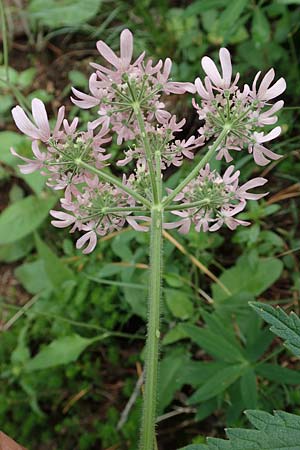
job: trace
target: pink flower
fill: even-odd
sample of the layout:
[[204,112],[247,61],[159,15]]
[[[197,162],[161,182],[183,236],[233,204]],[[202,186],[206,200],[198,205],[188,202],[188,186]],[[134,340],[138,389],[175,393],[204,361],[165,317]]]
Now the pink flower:
[[37,141],[32,142],[32,149],[33,153],[37,159],[36,160],[32,160],[27,158],[20,155],[12,148],[10,150],[12,154],[13,155],[21,159],[25,162],[28,164],[23,165],[19,165],[20,172],[24,174],[29,174],[34,172],[34,171],[42,169],[44,165],[47,158],[47,154],[45,153],[40,152]]
[[261,72],[258,72],[253,82],[252,88],[251,95],[255,98],[262,101],[268,101],[280,95],[285,91],[286,87],[286,83],[284,78],[280,78],[271,88],[270,85],[274,79],[275,75],[274,69],[272,67],[266,74],[262,80],[260,86],[257,92],[256,84]]
[[[32,112],[34,123],[30,120],[24,111],[20,106],[17,106],[12,109],[12,114],[17,127],[25,134],[30,137],[34,139],[38,139],[43,142],[47,142],[50,138],[51,134],[50,129],[47,113],[44,105],[42,101],[36,98],[32,100]],[[57,122],[55,126],[55,133],[57,133],[61,125],[63,119],[64,111],[64,106],[59,111],[58,118]]]
[[97,48],[99,52],[103,57],[104,59],[118,70],[124,70],[128,69],[129,65],[130,65],[133,53],[133,37],[131,32],[127,29],[122,31],[120,38],[120,58],[114,52],[105,42],[101,41],[97,41]]
[[80,249],[86,245],[85,249],[84,247],[83,253],[86,254],[91,253],[95,248],[97,244],[97,236],[95,232],[96,231],[91,230],[84,234],[81,238],[77,240],[76,245],[76,249]]
[[[235,80],[231,86],[232,68],[231,59],[229,51],[225,48],[221,48],[219,52],[220,61],[222,70],[222,77],[220,74],[215,64],[212,59],[206,56],[202,58],[201,62],[203,69],[208,77],[216,88],[229,89],[235,86],[239,78],[239,74],[237,74]],[[198,88],[200,87],[200,83],[198,81]]]
[[282,156],[276,154],[262,145],[261,144],[272,140],[279,136],[281,132],[281,127],[278,126],[267,134],[265,136],[263,132],[259,133],[254,131],[253,136],[255,143],[249,145],[249,152],[251,153],[253,152],[254,159],[257,164],[261,166],[265,166],[272,160],[279,160]]

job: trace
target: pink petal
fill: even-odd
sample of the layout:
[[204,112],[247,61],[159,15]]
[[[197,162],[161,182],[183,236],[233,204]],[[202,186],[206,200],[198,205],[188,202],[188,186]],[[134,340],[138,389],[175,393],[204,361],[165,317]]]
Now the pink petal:
[[275,73],[273,68],[271,68],[264,77],[260,85],[257,96],[260,98],[265,98],[265,95],[269,87],[275,76]]
[[57,135],[59,131],[63,121],[65,113],[65,107],[63,106],[59,108],[57,118],[56,124],[54,129],[53,134],[55,136]]
[[221,48],[219,54],[222,69],[222,73],[224,82],[224,86],[225,88],[229,88],[231,82],[232,72],[232,68],[231,59],[229,51],[225,48]]
[[24,111],[20,106],[17,106],[12,109],[12,115],[16,125],[19,129],[21,131],[28,136],[35,139],[40,139],[40,134],[38,128],[32,124],[32,123],[28,118]]
[[198,93],[203,99],[208,100],[210,99],[210,96],[208,92],[206,91],[200,78],[198,76],[195,81],[195,86]]
[[43,102],[40,100],[36,98],[35,97],[32,101],[32,112],[34,120],[38,127],[40,132],[40,139],[43,141],[48,141],[50,137],[50,129],[47,112]]
[[281,78],[269,89],[268,89],[264,99],[267,101],[272,99],[280,95],[285,91],[286,87],[286,83],[284,79],[285,78]]
[[116,55],[112,49],[104,42],[100,40],[100,41],[97,42],[97,48],[100,54],[112,65],[116,68],[119,69],[120,67],[120,60]]
[[132,58],[133,50],[133,36],[131,32],[127,29],[126,29],[122,31],[120,38],[120,52],[123,68],[128,67],[130,64]]
[[215,64],[212,60],[212,59],[206,56],[202,58],[201,62],[203,69],[207,75],[217,87],[222,85],[222,80],[217,68]]
[[83,251],[84,254],[87,254],[92,252],[96,246],[97,242],[97,237],[96,233],[92,230],[82,236],[76,243],[76,248],[79,249],[81,249],[88,241],[88,244],[86,248]]

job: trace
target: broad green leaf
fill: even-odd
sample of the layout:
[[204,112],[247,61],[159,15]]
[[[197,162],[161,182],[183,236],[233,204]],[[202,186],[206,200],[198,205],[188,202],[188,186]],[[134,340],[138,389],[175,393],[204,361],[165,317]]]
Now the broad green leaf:
[[52,285],[54,289],[60,290],[63,284],[64,283],[69,280],[75,280],[74,274],[68,266],[62,262],[60,258],[52,251],[46,243],[42,241],[40,237],[36,233],[35,240],[38,253],[41,259],[44,263],[45,270],[48,278]]
[[52,290],[52,286],[49,280],[45,271],[45,267],[43,261],[38,260],[36,261],[22,264],[15,269],[14,273],[16,277],[28,292],[32,294],[42,293],[43,292]]
[[191,339],[195,342],[208,353],[213,356],[223,361],[230,362],[238,362],[245,361],[244,357],[238,345],[234,345],[226,340],[221,334],[217,334],[212,332],[206,328],[202,328],[189,324],[182,324],[183,329]]
[[285,384],[289,384],[293,385],[300,384],[300,372],[284,367],[275,364],[267,363],[258,364],[255,368],[255,372],[259,375],[271,381]]
[[28,254],[31,250],[33,247],[33,240],[31,236],[28,236],[16,242],[9,244],[0,246],[0,261],[3,261],[8,263],[10,262],[14,262],[22,258]]
[[162,413],[165,408],[172,400],[175,392],[180,389],[183,384],[182,378],[180,376],[183,367],[188,361],[188,355],[186,351],[182,348],[178,348],[172,352],[168,352],[168,353],[162,360],[160,364],[160,392],[158,397],[159,399],[159,408]]
[[30,15],[30,19],[38,20],[40,23],[51,28],[57,28],[65,26],[70,26],[74,27],[87,22],[96,15],[103,0],[86,0],[83,2],[80,0],[49,0],[46,2],[43,0],[31,0],[29,6],[28,11]]
[[[221,275],[220,280],[226,286],[230,289],[232,295],[244,292],[258,296],[271,286],[280,276],[283,268],[283,263],[279,260],[274,258],[262,259],[257,259],[256,263],[252,265],[247,255],[240,258],[235,266],[227,270]],[[214,301],[218,302],[226,301],[230,295],[225,292],[218,284],[213,284],[212,288]]]
[[248,408],[253,408],[257,407],[257,392],[256,375],[253,369],[254,368],[249,368],[243,375],[241,378],[240,382],[242,398],[245,407]]
[[185,320],[193,316],[194,311],[194,307],[192,302],[188,299],[185,292],[180,290],[170,289],[166,289],[165,294],[165,299],[168,307],[173,316],[180,319]]
[[210,399],[223,392],[238,379],[241,377],[247,368],[246,364],[236,364],[234,365],[229,365],[223,369],[216,373],[195,392],[189,399],[188,403],[193,404],[201,402]]
[[207,438],[207,446],[202,446],[203,450],[300,450],[300,416],[280,411],[274,412],[274,415],[266,412],[254,410],[250,410],[245,413],[255,429],[251,429],[231,428],[225,431],[230,440],[225,440],[213,438]]
[[279,307],[275,308],[270,305],[256,302],[249,303],[259,315],[270,325],[271,325],[270,330],[275,334],[285,340],[285,345],[295,356],[300,357],[300,319],[293,311],[289,315]]
[[168,345],[178,341],[187,337],[188,337],[186,333],[181,326],[181,324],[180,323],[175,326],[175,327],[170,329],[165,335],[162,341],[163,346],[164,345]]
[[43,198],[39,197],[29,196],[8,206],[0,216],[0,244],[7,244],[15,242],[31,233],[37,229],[49,214],[49,210],[53,207],[56,202],[56,198],[52,196]]
[[61,337],[53,341],[48,345],[42,348],[36,356],[27,362],[24,369],[28,372],[54,367],[59,365],[68,364],[77,360],[80,355],[86,348],[97,340],[101,339],[101,336],[96,338],[85,338],[74,333],[73,335]]

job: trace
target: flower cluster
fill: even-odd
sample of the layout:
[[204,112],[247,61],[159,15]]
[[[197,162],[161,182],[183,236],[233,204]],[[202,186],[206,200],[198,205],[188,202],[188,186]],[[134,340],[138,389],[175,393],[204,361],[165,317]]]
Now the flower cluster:
[[[194,84],[187,82],[174,82],[169,80],[172,64],[169,58],[154,65],[152,60],[145,61],[145,55],[144,51],[135,61],[132,61],[133,49],[133,36],[129,30],[124,30],[120,37],[120,54],[119,58],[102,40],[97,43],[97,48],[100,54],[111,67],[110,69],[101,65],[92,63],[92,67],[96,69],[89,79],[89,86],[90,94],[83,93],[73,88],[72,102],[81,108],[87,109],[97,106],[99,118],[89,124],[93,129],[103,123],[110,126],[117,136],[117,142],[119,146],[124,141],[135,141],[134,147],[125,152],[125,158],[119,160],[118,165],[125,165],[133,159],[145,161],[144,136],[146,130],[151,140],[159,138],[159,145],[161,149],[162,169],[172,164],[180,166],[184,155],[191,159],[194,157],[192,151],[205,143],[203,137],[193,137],[187,141],[176,140],[174,145],[175,133],[182,131],[182,127],[185,123],[185,118],[176,124],[176,117],[166,110],[166,106],[162,99],[162,95],[177,94],[183,94],[187,92],[195,93],[196,90]],[[145,123],[145,131],[141,126],[137,110]]]
[[125,211],[128,205],[134,206],[135,202],[130,196],[120,189],[107,183],[99,182],[97,175],[92,178],[86,178],[84,187],[80,190],[74,188],[65,192],[65,197],[60,200],[62,208],[69,213],[52,210],[50,213],[56,220],[51,221],[53,225],[59,228],[63,228],[72,225],[71,233],[77,230],[86,232],[77,242],[76,247],[80,249],[85,245],[87,246],[82,253],[89,253],[95,248],[97,241],[97,235],[103,236],[112,231],[120,230],[125,225],[126,217],[130,212]]
[[[79,159],[90,164],[99,169],[105,168],[106,162],[110,156],[106,151],[103,145],[110,141],[111,137],[107,136],[109,129],[104,124],[95,135],[90,126],[86,132],[77,131],[78,121],[76,117],[70,125],[64,117],[65,111],[63,106],[59,110],[57,120],[53,131],[51,131],[46,110],[42,101],[38,99],[33,99],[32,104],[32,112],[34,124],[28,117],[20,106],[13,107],[12,114],[15,122],[18,128],[25,134],[33,139],[32,144],[32,151],[35,158],[32,160],[17,154],[14,149],[10,149],[13,155],[17,156],[26,163],[20,166],[21,173],[28,174],[38,170],[48,178],[47,184],[55,190],[64,189],[72,189],[72,186],[79,184],[85,181],[89,174],[85,169],[80,169],[75,159]],[[42,152],[39,147],[39,141],[45,145]]]
[[[207,140],[219,140],[209,149],[210,156],[215,150],[217,159],[225,158],[226,162],[232,161],[231,151],[242,151],[245,147],[259,166],[281,157],[268,149],[263,144],[277,137],[281,131],[279,126],[264,134],[264,126],[276,124],[277,112],[283,107],[283,101],[278,101],[271,106],[270,101],[282,93],[286,85],[282,78],[273,84],[274,70],[268,71],[258,86],[259,71],[251,87],[245,84],[241,90],[238,86],[239,74],[232,80],[232,68],[230,55],[227,49],[220,49],[221,74],[211,59],[207,57],[202,58],[202,66],[206,75],[203,81],[198,77],[194,83],[173,81],[169,79],[172,64],[169,58],[156,64],[145,58],[145,52],[133,61],[133,36],[129,30],[124,30],[120,37],[120,54],[118,55],[102,41],[97,42],[97,49],[107,65],[91,64],[95,71],[89,79],[89,95],[73,88],[72,102],[82,109],[97,108],[97,116],[87,126],[86,130],[79,129],[77,117],[70,122],[65,117],[65,107],[60,107],[54,128],[50,127],[45,105],[38,99],[32,100],[32,117],[19,106],[13,107],[12,114],[18,129],[32,139],[33,160],[19,155],[11,148],[12,153],[26,163],[20,166],[21,173],[29,173],[38,170],[47,177],[47,183],[52,189],[64,191],[60,201],[63,211],[51,211],[54,226],[61,228],[71,226],[71,232],[79,231],[84,233],[76,243],[86,254],[95,248],[97,237],[119,229],[127,223],[139,231],[147,231],[151,223],[150,214],[151,206],[161,189],[162,171],[171,166],[179,167],[185,158],[194,159],[195,150],[204,145]],[[175,222],[165,223],[164,228],[175,228],[184,233],[188,232],[192,223],[197,231],[216,231],[224,224],[233,230],[239,225],[250,224],[234,217],[245,208],[247,200],[258,199],[267,194],[250,194],[248,190],[266,184],[266,179],[258,177],[239,187],[239,172],[230,166],[222,177],[207,164],[204,169],[198,170],[172,196],[175,203],[167,208],[176,218]],[[179,120],[166,109],[165,97],[171,94],[183,94],[187,92],[200,95],[200,99],[192,99],[201,123],[197,135],[181,140],[177,137],[186,123],[184,118]],[[104,146],[111,141],[113,135],[117,136],[117,143],[125,147],[124,152],[117,159],[116,166],[131,165],[121,180],[106,170],[111,156]]]
[[232,80],[232,65],[229,51],[223,47],[219,52],[222,74],[220,74],[214,62],[207,55],[202,60],[202,66],[206,76],[203,83],[199,77],[195,81],[197,92],[201,98],[200,105],[193,101],[194,106],[198,113],[200,119],[206,121],[198,131],[207,138],[217,137],[226,123],[231,129],[226,139],[218,148],[217,159],[225,158],[226,162],[233,161],[229,151],[240,151],[248,147],[248,152],[253,154],[254,159],[257,164],[263,166],[274,160],[279,159],[280,156],[266,148],[263,144],[279,136],[282,129],[278,126],[265,135],[263,130],[266,125],[273,125],[277,120],[276,113],[283,107],[284,101],[278,101],[271,106],[269,102],[284,92],[286,85],[285,81],[282,77],[272,85],[275,75],[274,70],[270,69],[262,79],[257,89],[257,83],[261,73],[256,74],[251,89],[246,83],[241,91],[237,85],[239,74]]
[[266,184],[267,180],[261,177],[254,178],[241,186],[238,186],[240,171],[234,171],[234,166],[228,167],[223,176],[210,168],[208,163],[205,168],[200,171],[199,176],[184,187],[180,194],[175,197],[175,201],[180,201],[178,209],[170,211],[175,215],[179,216],[181,219],[174,223],[166,224],[166,228],[179,228],[180,233],[188,233],[193,222],[196,231],[218,231],[224,223],[233,231],[239,225],[247,226],[251,223],[234,218],[234,216],[242,211],[246,205],[246,200],[256,200],[264,197],[268,193],[258,194],[251,193],[247,190]]

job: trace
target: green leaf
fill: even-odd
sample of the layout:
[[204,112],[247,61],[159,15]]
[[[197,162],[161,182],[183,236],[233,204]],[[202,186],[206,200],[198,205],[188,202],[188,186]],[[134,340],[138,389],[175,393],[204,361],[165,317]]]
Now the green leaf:
[[46,291],[52,291],[52,286],[46,274],[44,264],[42,260],[38,260],[33,262],[23,264],[17,267],[14,272],[15,276],[29,293],[34,294],[40,293]]
[[162,360],[160,364],[160,393],[158,397],[159,399],[159,408],[162,413],[165,408],[172,400],[175,392],[180,389],[183,384],[183,382],[180,376],[183,367],[188,361],[188,357],[187,353],[184,349],[180,348],[173,351],[174,352],[169,352]]
[[193,316],[194,310],[193,303],[189,300],[184,291],[172,289],[165,289],[165,299],[168,307],[173,316],[182,320],[185,320]]
[[270,40],[270,35],[271,31],[269,22],[266,17],[266,16],[263,11],[263,10],[257,7],[254,11],[252,25],[252,33],[254,41],[256,42],[258,46],[261,46],[266,43]]
[[52,196],[44,198],[29,196],[19,201],[14,203],[5,209],[3,213],[0,216],[0,244],[7,244],[15,242],[33,232],[38,228],[48,215],[49,211],[54,205],[56,202],[56,198]]
[[300,384],[300,373],[294,370],[274,364],[268,363],[261,363],[263,364],[258,364],[255,368],[256,373],[261,376],[271,381],[285,384],[289,384],[293,385]]
[[256,375],[253,369],[249,368],[244,374],[241,378],[240,382],[242,398],[245,407],[248,408],[253,408],[257,407],[257,392]]
[[[245,255],[240,258],[235,266],[225,271],[220,277],[220,281],[228,287],[233,295],[243,292],[247,292],[256,296],[260,295],[274,283],[280,276],[283,268],[283,263],[279,260],[274,258],[262,259],[257,259],[254,265],[250,263],[248,255]],[[227,300],[230,295],[225,292],[218,284],[213,284],[212,288],[214,300],[219,303]]]
[[218,409],[218,400],[217,398],[213,398],[203,403],[197,408],[197,412],[196,413],[195,418],[197,421],[201,421],[208,417],[209,416],[215,411]]
[[36,246],[40,257],[44,263],[45,269],[46,274],[54,289],[60,290],[63,284],[64,283],[69,280],[75,280],[74,274],[68,266],[62,262],[60,258],[52,251],[46,243],[42,241],[40,237],[36,233],[35,238]]
[[220,334],[213,333],[213,332],[206,328],[202,328],[189,324],[182,324],[183,329],[191,339],[195,342],[208,353],[213,356],[223,361],[230,362],[238,362],[245,361],[244,357],[238,345],[234,345],[230,342],[229,342]]
[[217,373],[227,367],[228,367],[228,364],[223,362],[211,361],[206,362],[200,361],[195,361],[191,360],[184,365],[181,370],[180,377],[184,385],[185,384],[189,384],[194,387],[198,387],[200,386]]
[[42,349],[36,356],[27,362],[24,369],[28,372],[54,367],[60,365],[68,364],[77,360],[81,353],[90,345],[97,340],[101,338],[101,336],[96,338],[85,338],[74,333],[73,335],[61,337],[53,341]]
[[255,429],[244,429],[238,428],[225,430],[229,440],[225,440],[213,438],[207,438],[207,446],[203,446],[203,450],[300,450],[300,416],[280,411],[276,411],[273,415],[266,412],[254,410],[250,410],[245,413]]
[[37,20],[42,24],[51,28],[57,28],[65,26],[69,26],[74,27],[87,22],[93,18],[97,13],[102,2],[102,0],[86,0],[83,2],[80,0],[48,0],[45,4],[45,0],[31,0],[29,6],[28,10],[31,19]]
[[249,4],[248,0],[233,0],[229,2],[228,1],[227,6],[220,16],[219,18],[220,28],[221,33],[226,35],[233,28],[233,24],[235,24],[238,20],[242,14],[244,10]]
[[235,365],[229,365],[223,369],[216,373],[195,392],[189,399],[188,403],[193,404],[201,402],[210,399],[223,392],[239,378],[240,378],[248,367],[244,364],[237,364]]
[[279,307],[275,308],[270,305],[256,302],[249,303],[259,315],[270,325],[271,325],[270,329],[272,332],[286,341],[284,345],[292,352],[295,356],[300,357],[300,319],[293,311],[289,315]]
[[9,244],[0,246],[0,261],[3,261],[8,263],[10,262],[14,262],[20,259],[21,259],[29,253],[33,247],[33,240],[30,235],[14,243]]
[[186,333],[182,328],[180,323],[168,331],[163,338],[162,343],[164,345],[168,345],[188,337]]

